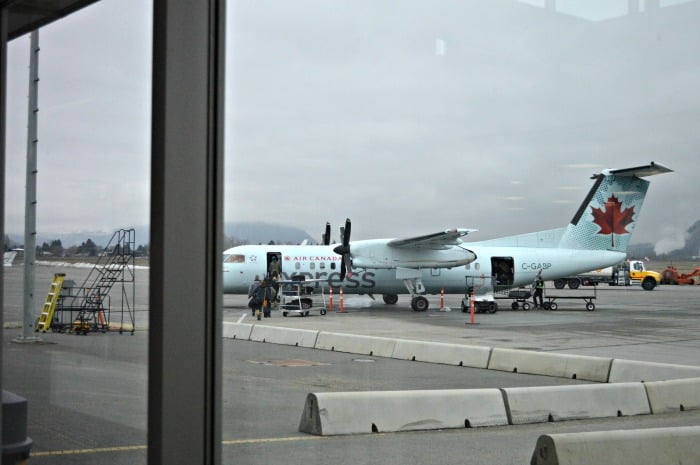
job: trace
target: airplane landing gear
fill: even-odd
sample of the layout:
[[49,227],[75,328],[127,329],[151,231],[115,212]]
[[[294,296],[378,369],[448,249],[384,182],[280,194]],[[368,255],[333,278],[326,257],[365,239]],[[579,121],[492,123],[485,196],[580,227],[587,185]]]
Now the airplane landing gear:
[[398,301],[398,295],[394,294],[384,294],[383,296],[383,300],[385,304],[392,305],[396,304]]
[[425,297],[421,296],[417,296],[413,298],[411,302],[411,306],[414,311],[425,311],[427,310],[429,306],[429,302],[428,301]]

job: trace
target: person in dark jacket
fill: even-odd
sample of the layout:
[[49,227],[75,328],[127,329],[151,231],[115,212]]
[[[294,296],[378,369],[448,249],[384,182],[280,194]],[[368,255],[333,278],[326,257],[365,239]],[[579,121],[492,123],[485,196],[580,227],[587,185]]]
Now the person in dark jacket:
[[248,306],[252,309],[252,316],[255,316],[256,312],[256,308],[259,309],[261,304],[256,307],[255,297],[257,289],[259,288],[261,283],[260,280],[259,275],[256,275],[254,282],[250,284],[248,294],[249,302]]
[[263,304],[262,309],[264,318],[268,318],[271,317],[271,307],[273,303],[274,295],[274,290],[270,282],[265,278],[261,286],[263,289]]
[[539,307],[543,307],[543,292],[545,284],[541,277],[538,277],[535,282],[535,289],[533,297],[534,308],[538,308],[538,299],[539,301]]

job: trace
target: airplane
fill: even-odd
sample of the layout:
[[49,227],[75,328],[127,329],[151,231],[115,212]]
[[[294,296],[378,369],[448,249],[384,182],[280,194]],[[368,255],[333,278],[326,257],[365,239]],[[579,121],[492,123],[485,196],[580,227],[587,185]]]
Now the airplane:
[[429,306],[426,294],[463,293],[471,283],[488,280],[495,284],[514,288],[531,284],[538,276],[545,280],[552,280],[614,265],[626,259],[626,251],[649,185],[645,177],[673,171],[660,164],[653,162],[647,165],[621,169],[606,169],[592,176],[593,185],[567,226],[559,228],[475,242],[464,242],[461,238],[477,230],[471,229],[452,229],[422,236],[400,239],[378,239],[350,241],[350,219],[341,230],[342,244],[330,244],[330,225],[326,225],[322,245],[240,245],[224,251],[223,282],[224,294],[247,294],[249,286],[256,276],[265,277],[271,260],[278,260],[282,280],[302,275],[308,279],[325,279],[329,287],[342,287],[345,294],[382,295],[385,304],[397,304],[399,294],[410,293],[412,309],[425,312]]
[[13,250],[11,251],[5,251],[4,254],[4,266],[7,267],[13,266],[12,265],[15,257],[17,253],[17,251]]

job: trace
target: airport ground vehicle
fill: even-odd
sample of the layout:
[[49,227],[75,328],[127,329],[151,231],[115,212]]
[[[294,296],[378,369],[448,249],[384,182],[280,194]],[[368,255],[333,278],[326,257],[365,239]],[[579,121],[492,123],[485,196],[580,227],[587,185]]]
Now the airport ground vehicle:
[[639,260],[633,260],[628,262],[629,266],[629,271],[630,281],[633,283],[640,283],[644,290],[653,290],[657,285],[661,284],[661,274],[655,271],[647,270],[643,261]]
[[[280,308],[283,316],[285,317],[291,314],[296,314],[302,316],[308,316],[311,311],[318,311],[322,315],[327,314],[325,295],[323,291],[323,281],[316,287],[314,286],[319,280],[311,280],[295,279],[293,280],[284,280],[279,282],[280,286],[279,288]],[[320,290],[317,294],[316,290]]]
[[643,261],[639,260],[631,260],[612,266],[587,272],[573,276],[558,279],[554,280],[554,286],[558,289],[562,289],[567,286],[572,289],[576,289],[582,285],[586,286],[604,283],[612,286],[621,285],[627,286],[633,283],[640,283],[645,290],[653,290],[656,285],[661,284],[661,274],[655,271],[647,270]]
[[474,311],[478,313],[497,313],[498,306],[495,300],[496,288],[493,283],[493,278],[484,278],[466,277],[466,288],[464,297],[461,304],[462,312],[469,312],[471,309],[471,300],[473,295],[474,301]]
[[670,264],[662,273],[661,284],[672,284],[670,285],[687,284],[692,285],[700,282],[700,267],[696,267],[691,273],[679,273],[676,267]]
[[598,269],[572,276],[554,280],[554,286],[558,289],[562,289],[567,286],[571,289],[576,289],[580,286],[594,286],[601,283],[611,285],[630,285],[629,268],[625,263],[620,264]]

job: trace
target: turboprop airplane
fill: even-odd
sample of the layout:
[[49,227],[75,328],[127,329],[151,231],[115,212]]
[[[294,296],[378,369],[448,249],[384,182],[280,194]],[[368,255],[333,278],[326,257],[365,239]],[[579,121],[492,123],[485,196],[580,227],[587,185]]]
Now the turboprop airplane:
[[294,276],[304,276],[309,279],[326,279],[329,286],[342,287],[345,294],[382,295],[385,303],[396,304],[399,294],[409,292],[413,310],[426,311],[429,305],[426,294],[451,293],[464,293],[467,287],[486,282],[501,286],[516,287],[531,284],[538,275],[547,281],[614,265],[626,259],[626,251],[650,182],[641,178],[673,171],[653,161],[648,165],[622,169],[607,169],[592,176],[594,184],[568,225],[560,228],[476,242],[464,242],[461,238],[477,230],[469,229],[453,229],[423,236],[403,239],[379,239],[350,241],[350,219],[341,230],[342,244],[330,245],[330,226],[326,226],[322,245],[242,245],[224,251],[224,293],[247,294],[249,285],[256,276],[265,277],[271,261],[277,261],[282,279],[290,279]]

